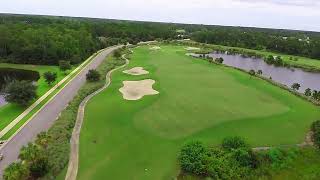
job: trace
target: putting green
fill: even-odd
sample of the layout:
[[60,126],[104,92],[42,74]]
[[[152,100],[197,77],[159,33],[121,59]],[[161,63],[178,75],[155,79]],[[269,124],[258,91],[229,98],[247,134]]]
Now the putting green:
[[[301,143],[311,123],[320,117],[320,110],[313,105],[269,83],[234,69],[212,64],[202,60],[192,58],[185,55],[186,51],[183,46],[161,46],[160,50],[152,51],[146,46],[134,48],[134,53],[127,69],[139,66],[150,72],[148,75],[134,76],[123,73],[123,69],[116,72],[112,75],[113,79],[110,87],[95,97],[88,103],[85,114],[85,118],[80,137],[80,163],[78,179],[173,179],[178,173],[177,154],[182,144],[193,139],[198,139],[213,145],[220,143],[225,136],[239,135],[244,137],[255,146],[260,146]],[[119,90],[123,85],[122,81],[133,81],[153,78],[156,82],[153,88],[161,93],[156,95],[146,96],[137,101],[130,101],[124,100]]]

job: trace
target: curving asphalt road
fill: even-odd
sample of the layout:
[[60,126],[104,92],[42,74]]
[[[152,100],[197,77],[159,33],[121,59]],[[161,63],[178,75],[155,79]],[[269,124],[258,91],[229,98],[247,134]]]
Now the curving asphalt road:
[[96,69],[106,57],[114,50],[120,47],[119,46],[106,49],[101,52],[94,58],[91,61],[77,76],[68,83],[66,87],[61,90],[51,101],[42,108],[40,112],[36,115],[8,142],[1,148],[0,153],[2,153],[4,157],[2,161],[0,161],[0,179],[2,179],[3,171],[7,166],[18,159],[19,152],[22,147],[30,142],[35,140],[36,136],[41,132],[48,130],[54,122],[58,117],[61,111],[65,109],[68,104],[74,97],[77,93],[80,88],[86,81],[86,76],[87,72],[91,69]]

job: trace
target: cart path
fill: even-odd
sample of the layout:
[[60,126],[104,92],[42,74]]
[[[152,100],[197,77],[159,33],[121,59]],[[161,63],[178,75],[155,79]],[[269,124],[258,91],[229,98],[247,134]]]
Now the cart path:
[[46,131],[51,127],[54,122],[59,116],[60,112],[63,111],[68,104],[75,96],[80,88],[86,81],[86,76],[87,72],[91,69],[96,69],[107,56],[112,53],[112,51],[122,46],[117,46],[106,49],[102,51],[87,64],[81,71],[78,75],[77,75],[49,102],[22,128],[10,139],[1,148],[0,153],[2,153],[4,157],[0,164],[0,179],[2,179],[3,172],[6,167],[14,161],[18,160],[18,156],[21,148],[26,145],[30,142],[35,140],[36,136],[41,132]]

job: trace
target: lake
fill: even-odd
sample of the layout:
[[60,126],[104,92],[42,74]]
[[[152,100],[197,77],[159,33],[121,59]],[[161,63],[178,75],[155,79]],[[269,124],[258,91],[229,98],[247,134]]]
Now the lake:
[[241,55],[231,55],[220,53],[210,53],[209,56],[215,58],[221,57],[224,59],[223,64],[241,69],[248,71],[252,69],[256,71],[261,70],[263,72],[262,76],[269,78],[271,77],[273,81],[280,83],[289,87],[294,83],[299,83],[301,86],[298,92],[304,93],[305,89],[309,88],[313,90],[320,90],[320,73],[310,72],[305,71],[301,69],[297,68],[278,67],[276,66],[267,64],[264,60],[260,59],[242,57]]

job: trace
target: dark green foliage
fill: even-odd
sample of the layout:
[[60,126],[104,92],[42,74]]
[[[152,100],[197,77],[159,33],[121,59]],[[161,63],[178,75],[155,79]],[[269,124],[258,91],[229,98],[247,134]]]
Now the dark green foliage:
[[315,100],[320,101],[320,91],[318,91],[314,90],[312,94],[312,98]]
[[19,157],[26,165],[30,174],[31,177],[35,179],[42,177],[47,174],[49,170],[49,166],[48,157],[45,151],[44,147],[40,146],[36,144],[29,143],[28,145],[23,147],[20,152]]
[[319,149],[320,147],[320,120],[319,120],[317,121],[316,121],[312,124],[311,129],[313,134],[312,135],[313,140],[315,144]]
[[99,72],[96,70],[91,69],[91,71],[90,69],[86,75],[87,82],[88,81],[92,82],[99,81],[100,80],[100,76],[101,76]]
[[66,71],[71,69],[71,66],[70,61],[66,61],[62,60],[60,61],[59,62],[59,67],[61,71]]
[[50,85],[54,82],[56,81],[57,77],[57,73],[55,72],[45,72],[43,76],[44,76],[45,80],[48,84],[49,85]]
[[257,73],[258,75],[262,75],[263,73],[263,71],[262,70],[258,70]]
[[179,157],[179,161],[182,169],[186,172],[198,175],[206,175],[207,162],[208,156],[208,151],[206,147],[201,142],[197,141],[186,144],[183,148],[182,147]]
[[296,91],[300,89],[301,85],[299,83],[295,83],[294,84],[293,83],[291,87],[293,90],[297,90]]
[[235,137],[230,137],[224,138],[222,142],[222,146],[225,150],[230,151],[234,149],[244,148],[248,148],[248,145],[243,138],[238,136],[233,136]]
[[[204,26],[202,29],[192,33],[192,39],[199,42],[204,43],[218,44],[228,46],[239,47],[259,50],[263,50],[265,49],[271,51],[279,52],[287,54],[298,55],[313,58],[320,59],[320,37],[319,33],[313,33],[284,30],[258,29],[260,28],[234,27],[228,27]],[[309,41],[306,37],[310,37]],[[280,60],[277,63],[281,64]]]
[[120,50],[115,50],[113,54],[115,56],[113,57],[120,58],[121,57],[121,53]]
[[309,97],[310,96],[312,95],[312,92],[310,88],[308,88],[306,89],[304,94]]
[[250,70],[248,73],[252,76],[253,76],[257,73],[253,70]]
[[29,171],[27,165],[21,162],[15,162],[11,164],[4,170],[3,179],[6,180],[25,180],[29,179]]
[[28,105],[29,103],[37,97],[36,91],[36,87],[32,82],[26,81],[14,81],[10,83],[9,83],[5,89],[6,96],[5,97],[6,101],[24,106]]
[[221,56],[220,58],[216,58],[215,61],[216,62],[220,64],[222,64],[224,60]]

